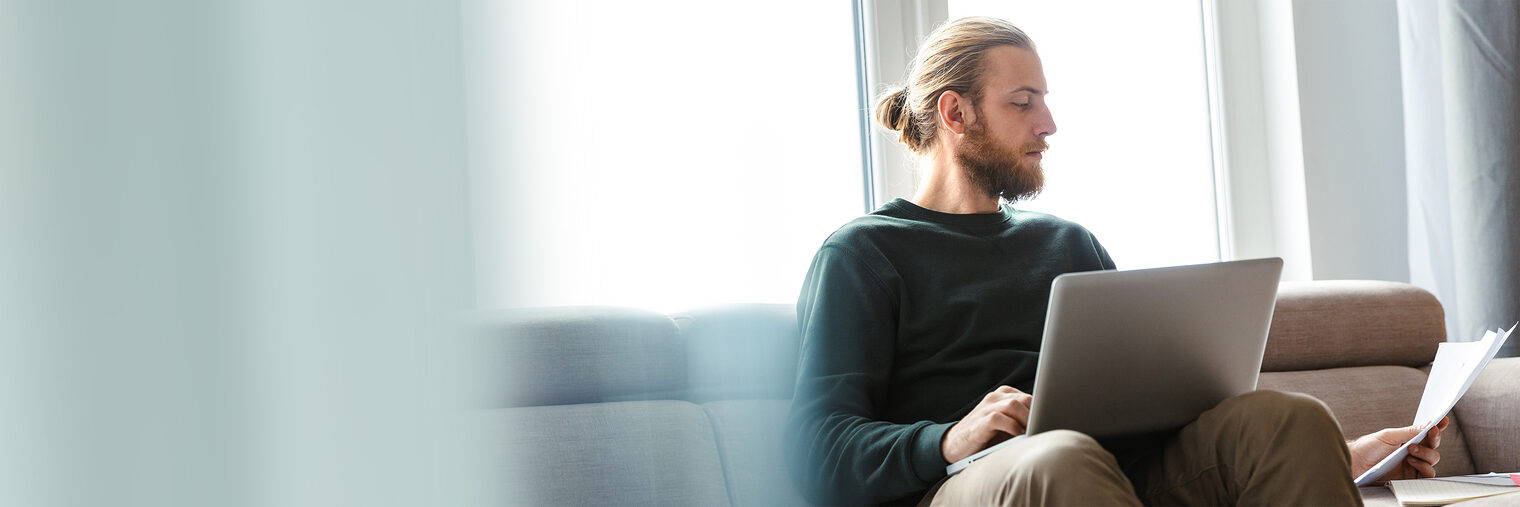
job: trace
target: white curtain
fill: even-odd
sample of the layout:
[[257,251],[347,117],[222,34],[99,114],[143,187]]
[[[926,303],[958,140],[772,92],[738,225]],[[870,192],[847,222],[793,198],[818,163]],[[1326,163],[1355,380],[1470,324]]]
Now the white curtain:
[[[1520,246],[1520,206],[1510,196],[1520,191],[1520,41],[1520,3],[1477,0],[1400,0],[1399,11],[1407,170],[1410,269],[1411,281],[1434,292],[1447,310],[1448,336],[1457,341],[1476,339],[1485,329],[1509,325],[1520,318],[1520,271],[1514,251]],[[1505,355],[1516,355],[1516,344],[1510,344]]]

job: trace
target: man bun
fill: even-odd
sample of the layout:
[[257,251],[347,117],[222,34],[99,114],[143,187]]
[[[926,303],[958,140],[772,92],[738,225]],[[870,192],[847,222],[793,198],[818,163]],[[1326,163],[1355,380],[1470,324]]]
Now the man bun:
[[906,88],[899,87],[878,97],[875,107],[875,115],[877,122],[887,129],[899,133],[899,140],[908,145],[911,150],[918,151],[918,130],[908,103],[908,94]]

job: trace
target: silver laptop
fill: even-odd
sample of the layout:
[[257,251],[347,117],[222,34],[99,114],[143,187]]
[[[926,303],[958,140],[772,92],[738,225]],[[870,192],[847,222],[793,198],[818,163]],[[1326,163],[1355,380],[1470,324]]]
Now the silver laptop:
[[[1225,399],[1255,390],[1283,263],[1279,257],[1187,266],[1141,270],[1085,272],[1060,275],[1053,283],[1036,376],[1027,435],[1058,429],[1072,429],[1096,438],[1137,434],[1182,427]],[[947,470],[952,474],[1010,441],[952,464]]]

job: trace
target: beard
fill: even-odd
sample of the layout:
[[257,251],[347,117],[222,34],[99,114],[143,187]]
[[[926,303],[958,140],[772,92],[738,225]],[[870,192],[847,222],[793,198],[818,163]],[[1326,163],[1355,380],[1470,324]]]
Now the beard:
[[987,132],[984,122],[977,122],[968,126],[967,139],[955,150],[954,159],[968,172],[973,184],[991,196],[1000,197],[1010,203],[1036,197],[1044,187],[1044,176],[1039,160],[1027,158],[1025,153],[1032,151],[1043,151],[1049,147],[1042,139],[1014,150],[999,144]]

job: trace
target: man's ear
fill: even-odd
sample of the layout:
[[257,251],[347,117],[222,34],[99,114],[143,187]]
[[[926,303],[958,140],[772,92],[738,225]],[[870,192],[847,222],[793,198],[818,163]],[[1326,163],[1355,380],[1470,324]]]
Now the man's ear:
[[940,94],[937,103],[938,119],[941,126],[956,134],[964,134],[968,125],[976,121],[974,110],[969,100],[955,91],[947,90]]

